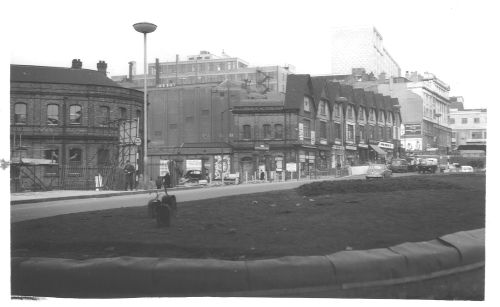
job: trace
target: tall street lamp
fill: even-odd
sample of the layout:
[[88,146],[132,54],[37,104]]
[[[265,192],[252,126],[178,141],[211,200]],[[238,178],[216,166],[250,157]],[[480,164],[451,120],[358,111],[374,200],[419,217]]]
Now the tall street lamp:
[[148,181],[147,168],[147,153],[148,139],[147,122],[148,114],[147,91],[147,39],[146,41],[147,34],[155,31],[157,27],[156,25],[151,23],[145,22],[141,22],[133,25],[133,26],[136,31],[144,34],[144,108],[143,115],[144,113],[143,128],[143,133],[144,137],[143,144],[143,178],[145,185]]

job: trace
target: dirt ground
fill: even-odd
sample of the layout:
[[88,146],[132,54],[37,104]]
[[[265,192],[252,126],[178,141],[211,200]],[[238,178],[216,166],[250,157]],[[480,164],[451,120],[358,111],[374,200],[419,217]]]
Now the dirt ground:
[[440,175],[420,175],[369,181],[363,180],[318,182],[305,185],[298,189],[227,197],[179,203],[177,216],[169,228],[158,228],[155,220],[148,217],[146,203],[151,197],[144,197],[144,207],[126,208],[71,214],[15,223],[11,224],[12,256],[32,256],[82,259],[100,257],[132,256],[229,259],[234,260],[270,258],[293,255],[324,255],[347,249],[366,249],[387,247],[405,242],[414,242],[430,240],[442,235],[459,231],[481,228],[485,226],[485,174],[444,174]]

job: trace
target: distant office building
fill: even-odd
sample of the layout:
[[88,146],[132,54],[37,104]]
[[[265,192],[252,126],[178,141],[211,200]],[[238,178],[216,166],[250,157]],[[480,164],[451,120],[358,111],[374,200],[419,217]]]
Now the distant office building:
[[451,97],[452,105],[451,103],[450,110],[449,123],[452,130],[452,146],[454,149],[467,148],[467,147],[474,148],[481,148],[476,146],[472,147],[467,145],[486,145],[487,115],[487,109],[465,109],[463,105],[463,97]]
[[[155,63],[148,63],[148,74],[147,79],[148,87],[169,87],[222,82],[226,80],[234,82],[238,82],[248,87],[251,87],[263,94],[270,93],[285,93],[286,89],[286,85],[287,75],[294,72],[295,68],[289,65],[281,66],[273,66],[251,67],[248,62],[236,57],[230,57],[224,53],[220,56],[215,55],[207,51],[202,51],[198,54],[189,56],[183,61],[177,56],[175,61],[160,62],[157,58]],[[143,87],[143,74],[137,75],[135,62],[129,62],[129,74],[110,77],[123,86],[133,88],[139,89]]]
[[400,67],[383,46],[383,38],[374,26],[361,26],[359,27],[345,27],[333,29],[331,57],[332,75],[346,75],[351,74],[353,69],[359,68],[363,68],[367,74],[372,74],[376,76],[383,74],[394,77],[399,77],[401,73]]

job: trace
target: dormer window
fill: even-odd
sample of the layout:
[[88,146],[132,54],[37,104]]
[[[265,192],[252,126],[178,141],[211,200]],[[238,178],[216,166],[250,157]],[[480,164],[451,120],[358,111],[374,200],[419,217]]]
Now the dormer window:
[[309,97],[305,96],[304,97],[304,111],[309,112],[310,112],[311,104],[311,99]]

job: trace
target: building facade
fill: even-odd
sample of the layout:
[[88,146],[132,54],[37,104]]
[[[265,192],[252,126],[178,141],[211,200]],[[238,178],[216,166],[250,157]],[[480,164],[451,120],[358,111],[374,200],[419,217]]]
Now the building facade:
[[452,130],[452,148],[457,150],[460,146],[465,148],[463,145],[486,145],[487,133],[487,109],[465,109],[463,106],[463,97],[452,97],[453,102],[450,109],[449,123]]
[[[104,181],[111,180],[112,174],[128,158],[134,163],[141,161],[138,156],[140,150],[129,150],[133,144],[123,143],[120,134],[120,123],[136,121],[138,117],[142,123],[143,105],[143,96],[141,92],[121,87],[106,77],[106,63],[102,61],[97,64],[97,70],[82,69],[82,61],[74,59],[70,68],[18,65],[11,65],[11,90],[10,95],[11,113],[10,124],[12,173],[11,178],[11,190],[16,191],[30,189],[92,189],[95,185],[95,176],[100,174]],[[135,129],[135,136],[140,137],[143,129]]]
[[268,94],[258,96],[236,83],[226,82],[219,84],[190,86],[154,89],[149,93],[152,108],[149,131],[153,133],[149,152],[153,176],[160,176],[163,168],[174,168],[179,175],[191,170],[198,170],[211,179],[220,179],[235,173],[242,181],[260,178],[262,173],[267,178],[287,179],[307,176],[330,175],[339,167],[385,161],[399,155],[401,117],[397,99],[335,82],[331,82],[324,78],[307,75],[288,75],[286,96]]
[[[156,63],[148,63],[148,69],[147,82],[149,87],[169,87],[222,82],[226,80],[234,82],[238,82],[254,89],[259,93],[263,94],[270,93],[284,93],[286,89],[286,79],[287,75],[294,72],[294,67],[290,65],[286,66],[271,66],[253,67],[249,66],[248,62],[236,57],[231,57],[225,54],[221,56],[217,56],[207,51],[202,51],[198,54],[189,56],[184,60],[179,60],[178,55],[175,61],[160,62],[157,58]],[[112,76],[113,80],[124,86],[140,89],[143,85],[143,74],[136,74],[135,62],[129,62],[129,75]]]
[[376,28],[371,26],[359,26],[357,27],[350,27],[334,28],[332,35],[332,46],[331,55],[332,75],[348,75],[352,73],[352,69],[363,68],[367,74],[371,73],[376,76],[383,74],[394,77],[399,77],[401,73],[401,69],[397,63],[390,55],[383,45],[383,38]]

